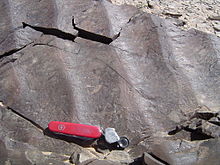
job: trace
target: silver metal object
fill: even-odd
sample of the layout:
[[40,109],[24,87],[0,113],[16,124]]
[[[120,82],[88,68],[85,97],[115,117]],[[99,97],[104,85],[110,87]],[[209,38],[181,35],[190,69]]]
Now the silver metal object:
[[117,142],[121,139],[120,138],[116,132],[114,128],[106,128],[104,132],[106,142],[110,144]]
[[129,146],[129,142],[128,138],[124,137],[120,137],[120,141],[119,139],[118,143],[121,148],[125,148]]

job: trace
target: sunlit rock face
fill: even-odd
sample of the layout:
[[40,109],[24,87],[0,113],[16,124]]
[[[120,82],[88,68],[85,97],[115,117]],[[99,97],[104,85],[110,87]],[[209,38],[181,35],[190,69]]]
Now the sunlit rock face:
[[[0,162],[7,163],[34,164],[53,163],[62,164],[69,163],[69,158],[73,151],[82,147],[78,144],[54,137],[43,135],[49,121],[62,121],[96,125],[103,128],[114,127],[119,135],[128,137],[131,145],[125,150],[134,159],[141,156],[144,152],[153,153],[154,158],[170,164],[207,164],[210,160],[214,164],[218,164],[219,129],[220,89],[220,39],[215,36],[195,30],[182,31],[173,24],[174,20],[167,20],[141,12],[130,6],[116,6],[107,1],[83,0],[60,1],[60,0],[41,1],[19,0],[21,1],[4,0],[0,2],[0,97],[1,104],[0,113]],[[97,42],[98,35],[113,40],[109,43],[102,41]],[[80,36],[78,30],[73,28],[72,23],[73,15],[77,27],[84,30]],[[28,26],[23,29],[22,22],[26,23],[34,27],[44,28],[44,31]],[[93,40],[84,31],[93,33]],[[77,37],[73,40],[69,39],[70,34]]]

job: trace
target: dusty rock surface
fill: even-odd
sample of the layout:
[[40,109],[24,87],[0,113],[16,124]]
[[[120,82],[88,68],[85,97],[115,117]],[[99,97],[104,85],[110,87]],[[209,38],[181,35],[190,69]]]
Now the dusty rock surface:
[[163,1],[157,0],[112,0],[113,3],[119,5],[124,4],[128,4],[133,5],[142,10],[143,11],[157,15],[164,18],[177,18],[182,21],[178,24],[182,29],[188,29],[193,28],[206,32],[215,34],[220,37],[220,5],[220,1],[218,0],[185,0],[181,1],[171,0],[161,0]]
[[[128,137],[130,141],[130,146],[124,150],[124,156],[129,157],[136,162],[144,162],[143,153],[148,153],[153,157],[151,161],[159,161],[165,164],[206,164],[211,161],[213,165],[219,163],[219,144],[220,74],[220,38],[197,30],[182,31],[174,22],[179,23],[179,20],[167,20],[151,14],[141,12],[135,7],[126,5],[118,6],[104,0],[75,0],[63,1],[59,0],[41,1],[19,0],[21,1],[3,0],[0,3],[0,134],[0,164],[70,164],[79,158],[75,151],[82,150],[89,158],[81,162],[82,164],[125,163],[113,159],[107,160],[107,154],[114,155],[114,151],[106,145],[106,152],[98,153],[100,144],[86,142],[75,138],[69,138],[55,135],[48,131],[47,126],[50,121],[63,121],[95,125],[115,128],[119,135]],[[77,29],[72,27],[72,16],[74,16]],[[91,151],[86,147],[94,147],[95,151]],[[70,157],[75,159],[70,161]]]

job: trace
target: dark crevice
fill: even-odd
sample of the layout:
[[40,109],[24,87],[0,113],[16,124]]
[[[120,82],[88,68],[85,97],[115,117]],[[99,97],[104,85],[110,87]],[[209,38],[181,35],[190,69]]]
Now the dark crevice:
[[18,58],[13,58],[8,60],[7,60],[3,62],[2,63],[0,66],[0,68],[3,67],[3,66],[8,64],[9,63],[14,63],[17,59]]
[[27,46],[30,44],[28,44],[20,48],[16,48],[4,53],[5,54],[0,55],[0,59],[5,58],[3,57],[7,57],[17,52],[18,52],[23,49]]
[[85,30],[77,27],[76,26],[74,22],[74,17],[72,20],[72,24],[74,28],[74,29],[78,31],[78,34],[76,35],[74,35],[70,33],[64,32],[58,29],[52,28],[41,27],[37,26],[33,26],[24,22],[22,22],[23,26],[23,28],[28,27],[29,27],[37,31],[41,32],[46,35],[52,35],[62,39],[67,40],[74,42],[77,37],[78,37],[89,40],[99,42],[105,44],[110,44],[113,40],[117,39],[120,35],[120,32],[112,38],[111,38],[101,35],[91,32]]
[[211,136],[204,133],[203,133],[201,128],[199,128],[195,130],[190,130],[186,128],[185,130],[189,130],[187,131],[191,132],[190,139],[191,137],[191,141],[201,140],[205,140],[215,138]]
[[152,6],[148,0],[147,2],[147,7],[151,9],[155,8],[153,6],[153,4]]
[[140,157],[139,157],[133,160],[135,161],[133,162],[128,165],[143,165],[143,160],[144,162],[143,157],[144,156]]
[[157,156],[152,153],[149,153],[153,158],[162,163],[166,165],[169,165],[169,163],[168,163]]
[[16,48],[4,53],[5,54],[0,55],[0,59],[5,58],[3,57],[7,57],[19,51],[25,47],[21,47],[23,48]]
[[44,128],[40,126],[40,125],[28,118],[23,115],[10,107],[7,107],[7,109],[16,114],[22,118],[30,123],[39,129],[43,131],[44,131]]
[[192,118],[199,118],[205,120],[209,120],[213,117],[215,117],[219,114],[218,113],[208,112],[196,112],[193,116]]
[[[16,48],[4,53],[5,54],[0,55],[0,59],[2,59],[9,56],[13,55],[13,54],[18,52],[25,48],[29,45],[33,43],[32,41],[31,43],[29,43],[20,48]],[[11,59],[3,63],[2,66],[10,62],[14,62],[18,59],[16,58],[12,58],[14,59]]]
[[119,33],[112,38],[111,38],[101,35],[91,32],[85,30],[80,28],[76,27],[76,25],[74,21],[74,16],[72,19],[72,25],[74,29],[78,31],[77,37],[79,37],[90,40],[98,42],[105,44],[110,44],[113,40],[117,39],[120,35],[120,33]]
[[220,121],[207,121],[210,123],[214,124],[218,126],[220,126]]
[[179,126],[175,126],[177,127],[175,129],[168,132],[168,135],[174,135],[181,131],[182,129],[183,131],[183,127]]
[[72,34],[64,32],[58,29],[52,28],[41,27],[37,26],[33,26],[26,23],[22,22],[23,26],[23,28],[28,27],[29,27],[37,31],[41,32],[46,35],[52,35],[65,40],[69,40],[73,42],[74,42],[74,39],[75,41],[76,36]]
[[12,108],[8,106],[6,106],[3,104],[6,109],[9,110],[13,113],[17,115],[23,119],[30,123],[42,131],[44,131],[44,128],[40,126],[40,125],[28,118],[17,111]]

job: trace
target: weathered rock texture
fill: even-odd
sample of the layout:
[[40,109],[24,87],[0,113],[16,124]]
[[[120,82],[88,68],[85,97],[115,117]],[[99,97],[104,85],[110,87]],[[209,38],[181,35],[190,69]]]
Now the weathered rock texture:
[[173,18],[177,18],[181,21],[174,23],[181,28],[184,29],[188,29],[193,28],[206,32],[215,34],[220,37],[220,0],[184,0],[182,1],[170,0],[119,0],[112,0],[113,3],[118,5],[125,4],[133,5],[143,11],[154,14],[167,19]]
[[[103,127],[114,127],[120,136],[126,135],[130,140],[130,147],[126,150],[132,158],[140,157],[145,152],[152,153],[152,157],[158,161],[169,164],[206,164],[211,161],[213,165],[219,163],[219,141],[215,132],[219,132],[220,84],[220,38],[196,30],[182,31],[171,22],[149,14],[141,12],[131,6],[116,6],[107,1],[87,0],[62,0],[38,1],[22,0],[18,1],[6,0],[0,0],[0,7],[0,99],[2,104],[0,108],[0,158],[1,164],[7,163],[16,164],[68,164],[71,154],[76,150],[82,147],[77,144],[54,136],[43,135],[49,121],[56,120],[96,125]],[[73,29],[71,21],[74,15],[77,26],[85,30],[111,38],[120,33],[119,37],[109,44],[105,44],[77,37],[74,42],[69,39],[59,35],[56,30],[77,35],[77,30]],[[203,118],[194,114],[204,108],[205,106],[215,118]],[[47,28],[48,33],[37,31],[30,27],[22,28],[22,22],[35,26]],[[202,120],[204,125],[189,126],[194,120]],[[207,123],[216,127],[209,130]],[[202,138],[195,138],[196,135]],[[53,32],[50,28],[55,28]]]

